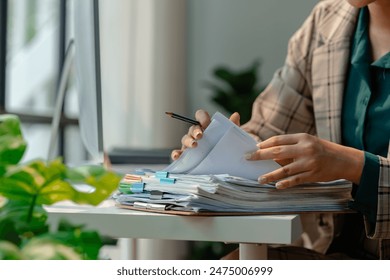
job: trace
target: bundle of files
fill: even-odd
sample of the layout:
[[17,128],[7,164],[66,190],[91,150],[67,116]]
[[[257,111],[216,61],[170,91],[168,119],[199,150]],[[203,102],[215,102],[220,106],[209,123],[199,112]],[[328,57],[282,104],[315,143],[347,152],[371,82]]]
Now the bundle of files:
[[325,211],[343,211],[348,209],[348,203],[351,199],[351,184],[344,180],[332,182],[308,184],[282,190],[276,189],[274,185],[260,185],[257,181],[257,177],[281,167],[276,162],[269,160],[250,161],[245,159],[245,155],[258,149],[254,138],[219,113],[215,113],[211,122],[204,132],[202,139],[198,141],[197,148],[185,150],[179,159],[175,161],[163,170],[155,172],[151,170],[140,170],[126,175],[120,183],[118,192],[114,197],[118,206],[126,208],[131,207],[137,209],[186,211],[195,212],[250,213]]
[[161,210],[169,210],[199,212],[260,213],[285,212],[328,211],[343,211],[347,209],[351,190],[350,184],[345,181],[340,181],[329,183],[319,183],[299,186],[278,191],[273,185],[261,185],[255,181],[224,174],[214,175],[204,175],[170,174],[166,172],[155,172],[157,173],[133,174],[126,174],[119,185],[119,191],[114,197],[118,205],[125,208],[129,206],[138,209]]

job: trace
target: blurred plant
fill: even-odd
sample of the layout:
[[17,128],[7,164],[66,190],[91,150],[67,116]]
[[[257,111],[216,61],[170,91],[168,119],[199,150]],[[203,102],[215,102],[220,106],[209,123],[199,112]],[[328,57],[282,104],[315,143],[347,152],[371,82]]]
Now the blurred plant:
[[251,116],[252,105],[255,99],[264,88],[265,87],[260,86],[258,80],[258,69],[260,65],[259,61],[255,61],[251,66],[243,70],[237,71],[232,70],[224,66],[217,67],[213,72],[213,76],[217,79],[217,82],[206,82],[205,86],[213,90],[214,94],[212,97],[213,101],[225,109],[229,114],[236,112],[240,113],[241,119],[241,124],[247,122]]
[[[20,128],[20,120],[15,115],[0,115],[0,195],[4,196],[0,199],[0,259],[97,259],[102,243],[100,235],[94,231],[85,231],[82,226],[72,225],[62,221],[55,232],[49,230],[49,226],[47,222],[48,215],[43,206],[66,200],[81,204],[97,205],[107,198],[117,187],[120,178],[117,174],[107,171],[102,166],[84,166],[76,168],[68,168],[59,158],[48,163],[42,160],[36,160],[25,163],[20,163],[27,146]],[[94,187],[94,191],[90,193],[80,192],[73,187],[74,184],[86,184]]]

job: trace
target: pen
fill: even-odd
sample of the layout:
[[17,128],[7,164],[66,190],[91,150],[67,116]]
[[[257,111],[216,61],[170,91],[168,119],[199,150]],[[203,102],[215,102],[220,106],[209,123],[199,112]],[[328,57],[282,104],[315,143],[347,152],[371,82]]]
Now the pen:
[[189,123],[195,125],[199,125],[201,124],[197,121],[180,115],[176,114],[172,112],[165,112],[167,115],[173,118]]

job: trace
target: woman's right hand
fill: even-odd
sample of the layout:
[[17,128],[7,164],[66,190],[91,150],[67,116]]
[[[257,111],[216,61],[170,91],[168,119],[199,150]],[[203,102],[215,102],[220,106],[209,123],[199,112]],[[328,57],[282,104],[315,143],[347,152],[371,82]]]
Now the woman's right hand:
[[[206,111],[202,110],[197,110],[195,114],[195,120],[199,121],[200,125],[194,125],[189,128],[188,133],[183,136],[181,140],[182,146],[180,150],[173,150],[171,154],[172,160],[177,160],[181,155],[186,148],[193,148],[197,147],[197,141],[201,139],[203,135],[203,131],[208,127],[211,121],[210,115]],[[240,125],[240,117],[238,113],[233,113],[229,119],[237,125]]]

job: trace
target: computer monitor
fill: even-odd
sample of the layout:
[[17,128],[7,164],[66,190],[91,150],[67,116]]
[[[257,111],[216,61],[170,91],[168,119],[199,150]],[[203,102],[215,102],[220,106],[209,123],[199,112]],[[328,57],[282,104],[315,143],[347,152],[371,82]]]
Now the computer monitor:
[[99,0],[83,0],[81,1],[74,1],[74,32],[75,54],[76,79],[79,102],[79,121],[81,138],[93,162],[104,163],[103,127],[102,104],[100,48],[99,21]]

